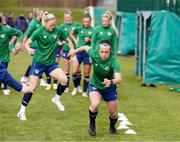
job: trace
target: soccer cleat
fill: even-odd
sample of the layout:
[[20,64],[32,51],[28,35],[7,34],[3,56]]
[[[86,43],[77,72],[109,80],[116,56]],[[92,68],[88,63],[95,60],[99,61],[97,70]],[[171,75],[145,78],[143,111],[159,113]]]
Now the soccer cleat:
[[116,130],[115,126],[110,126],[109,130],[110,134],[117,134],[117,130]]
[[96,128],[95,123],[90,123],[89,126],[89,132],[88,130],[89,134],[89,135],[94,136],[96,135]]
[[61,104],[60,100],[56,100],[54,96],[52,99],[52,101],[55,105],[56,103],[56,105],[60,111],[64,111],[65,109],[63,105]]
[[57,90],[58,85],[56,84],[57,83],[53,84],[53,89],[56,90]]
[[4,89],[2,90],[5,96],[11,95],[10,94],[10,90],[8,89]]
[[47,91],[51,89],[51,84],[48,84],[45,89]]
[[23,76],[22,78],[21,76],[20,82],[25,83],[29,82],[29,81],[28,77]]
[[88,97],[87,92],[83,92],[82,95],[84,97]]
[[77,88],[74,88],[72,92],[71,93],[72,96],[75,96],[77,93]]
[[27,119],[24,112],[18,112],[17,116],[20,120],[24,121],[28,120]]
[[79,85],[78,88],[77,88],[79,93],[82,93],[83,91],[82,87]]
[[45,87],[49,85],[42,79],[40,79],[40,86]]
[[69,88],[67,87],[64,92],[64,93],[68,93],[69,92]]

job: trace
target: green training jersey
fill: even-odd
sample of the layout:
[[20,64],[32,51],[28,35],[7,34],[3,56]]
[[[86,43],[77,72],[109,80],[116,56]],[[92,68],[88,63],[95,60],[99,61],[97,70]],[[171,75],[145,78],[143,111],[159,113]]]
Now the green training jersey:
[[19,37],[19,40],[22,44],[23,37],[23,33],[19,30],[5,26],[1,26],[0,24],[0,61],[3,62],[9,62],[10,60],[10,56],[9,43],[11,40],[13,36],[15,36]]
[[[31,36],[34,31],[40,27],[41,27],[41,22],[34,18],[33,20],[32,18],[32,20],[29,24],[27,29],[25,33],[25,36],[28,38]],[[34,41],[31,45],[31,48],[36,48],[37,46],[36,40],[35,43]]]
[[33,57],[33,61],[34,63],[38,63],[44,65],[49,65],[53,63],[55,63],[56,55],[56,50],[58,40],[66,40],[68,38],[67,36],[60,28],[56,27],[55,28],[54,30],[50,32],[45,29],[47,28],[41,27],[35,31],[30,38],[32,42],[36,41],[37,43],[36,51]]
[[78,35],[77,36],[78,42],[78,47],[84,46],[85,45],[89,45],[90,47],[91,41],[90,42],[86,42],[85,39],[87,37],[91,39],[92,38],[93,28],[91,27],[86,27],[88,28],[82,27],[77,27],[76,29],[75,27],[74,34]]
[[[76,22],[72,22],[71,24],[67,24],[65,23],[59,26],[67,35],[69,37],[70,32],[74,30],[76,28],[80,26],[80,24]],[[67,43],[63,44],[62,48],[64,52],[65,51],[69,51],[70,49]],[[76,48],[75,44],[72,40],[72,42],[74,46],[74,48]]]
[[100,41],[104,40],[108,40],[112,41],[113,46],[113,50],[112,50],[114,55],[117,55],[118,49],[118,45],[116,33],[114,29],[110,26],[109,27],[105,27],[101,25],[99,26],[97,26],[94,31],[92,36],[91,47],[95,49],[97,52],[98,50]]
[[96,87],[100,89],[106,89],[106,88],[103,83],[105,78],[109,79],[113,79],[114,75],[114,73],[120,73],[120,67],[117,56],[111,55],[110,56],[106,61],[102,61],[100,57],[99,52],[97,54],[97,50],[96,52],[93,48],[90,48],[88,51],[88,55],[91,57],[93,65],[93,74],[90,80],[90,84],[91,84]]

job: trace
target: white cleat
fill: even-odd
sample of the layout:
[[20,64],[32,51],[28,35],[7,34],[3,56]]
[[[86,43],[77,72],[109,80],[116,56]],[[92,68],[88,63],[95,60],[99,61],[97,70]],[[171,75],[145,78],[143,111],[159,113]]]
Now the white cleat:
[[77,88],[79,93],[82,93],[83,91],[82,87],[79,85],[78,88]]
[[64,93],[68,93],[69,92],[69,88],[67,87],[64,92]]
[[47,91],[51,89],[51,84],[47,84],[46,88],[44,89]]
[[23,76],[22,78],[21,76],[20,82],[25,83],[29,82],[29,79],[27,77]]
[[83,92],[82,95],[84,97],[88,97],[87,92]]
[[56,84],[53,84],[53,89],[56,90],[57,90],[58,84],[54,83]]
[[20,120],[24,121],[28,120],[27,119],[24,112],[18,112],[17,116]]
[[72,92],[71,93],[72,96],[75,96],[77,93],[77,88],[74,88]]
[[11,95],[10,94],[10,90],[6,89],[4,89],[2,90],[5,96]]
[[55,105],[56,103],[56,105],[60,111],[64,111],[65,109],[63,105],[61,104],[60,100],[56,100],[54,96],[52,99],[52,101]]
[[48,85],[43,79],[40,79],[40,86],[45,87]]

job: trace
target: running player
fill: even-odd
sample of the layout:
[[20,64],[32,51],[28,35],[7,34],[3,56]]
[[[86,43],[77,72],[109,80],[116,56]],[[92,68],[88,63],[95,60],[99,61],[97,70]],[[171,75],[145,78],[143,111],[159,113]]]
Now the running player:
[[[60,82],[57,89],[56,95],[52,98],[52,102],[57,106],[60,111],[64,111],[65,109],[63,105],[62,105],[60,101],[60,97],[66,88],[67,86],[67,78],[62,69],[61,70],[55,62],[56,56],[56,47],[58,40],[62,40],[66,41],[70,48],[73,49],[73,46],[71,41],[67,36],[60,28],[56,27],[56,19],[54,15],[50,13],[46,12],[45,12],[42,18],[42,23],[43,23],[42,27],[38,28],[25,43],[25,47],[30,55],[34,55],[33,58],[33,62],[32,67],[30,73],[31,73],[30,80],[30,84],[33,90],[35,90],[37,86],[39,78],[42,74],[44,72],[45,72],[51,75],[50,76],[55,78]],[[22,102],[20,110],[17,115],[17,118],[18,116],[20,120],[27,120],[25,113],[26,108],[33,94],[34,93],[25,93]],[[36,49],[34,49],[30,48],[30,46],[33,41],[36,41],[38,45]]]
[[71,56],[77,53],[85,50],[92,59],[93,65],[93,75],[90,81],[88,89],[89,93],[89,96],[91,104],[89,108],[89,117],[90,121],[89,126],[89,133],[92,137],[96,135],[96,122],[95,120],[98,113],[98,109],[100,105],[101,100],[103,99],[106,101],[109,113],[109,118],[110,122],[109,129],[110,134],[116,134],[116,130],[115,125],[117,121],[118,117],[117,110],[117,99],[116,84],[118,84],[121,82],[121,78],[120,67],[119,65],[117,56],[113,55],[112,53],[112,49],[113,49],[111,41],[107,40],[106,40],[99,42],[98,52],[94,49],[91,47],[87,46],[83,46],[75,50],[70,51],[69,55]]
[[[15,49],[17,53],[20,51],[21,47],[22,40],[23,36],[22,32],[16,29],[5,26],[4,25],[4,21],[2,16],[0,16],[0,60],[1,64],[3,64],[6,68],[7,70],[10,59],[10,55],[9,44],[11,40],[15,37],[19,37],[20,42],[16,49]],[[7,89],[7,84],[4,84],[4,88],[2,89],[4,94],[5,95],[9,95],[10,91],[10,90]]]
[[[71,11],[67,10],[64,13],[64,24],[63,24],[59,26],[69,37],[70,32],[76,28],[80,26],[80,24],[77,24],[79,23],[73,21],[72,15]],[[70,74],[69,76],[70,70],[70,66],[69,57],[67,57],[67,55],[70,49],[66,43],[65,42],[62,46],[63,52],[63,58],[62,56],[64,65],[63,71],[65,72],[68,79],[68,86],[65,91],[65,92],[69,92],[69,84],[70,76],[69,78]],[[79,90],[78,91],[82,93],[82,88],[80,87],[78,87]],[[74,42],[73,44],[76,49],[76,45]],[[73,58],[73,60],[78,60],[75,58],[77,57]],[[81,76],[82,75],[79,75],[79,81]]]
[[[78,86],[78,73],[80,69],[80,66],[83,61],[84,65],[84,72],[83,87],[83,91],[82,96],[87,97],[87,87],[88,87],[90,71],[92,62],[90,58],[86,52],[84,51],[83,51],[76,54],[77,59],[77,63],[75,60],[74,65],[72,72],[74,87],[75,87],[73,91],[72,90],[71,95],[76,95]],[[92,38],[93,28],[91,26],[91,18],[89,14],[85,14],[83,20],[83,25],[82,27],[78,27],[73,30],[70,34],[71,39],[76,43],[78,48],[85,45],[90,45],[91,43],[91,36]],[[75,36],[73,35],[77,35],[77,39]]]
[[[38,8],[34,8],[33,11],[33,17],[34,17],[31,22],[30,22],[26,31],[24,35],[24,39],[23,43],[25,43],[27,39],[31,36],[33,32],[41,26],[41,21],[43,13],[43,10]],[[31,66],[30,64],[26,71],[25,75],[22,77],[20,81],[23,82],[28,82],[29,73],[31,68]],[[47,83],[42,79],[44,78],[40,77],[40,86],[47,86]],[[37,46],[36,40],[35,42],[31,44],[31,48],[34,48],[34,50]],[[47,74],[47,81],[50,77],[49,74],[48,76]],[[24,47],[24,44],[23,45]]]

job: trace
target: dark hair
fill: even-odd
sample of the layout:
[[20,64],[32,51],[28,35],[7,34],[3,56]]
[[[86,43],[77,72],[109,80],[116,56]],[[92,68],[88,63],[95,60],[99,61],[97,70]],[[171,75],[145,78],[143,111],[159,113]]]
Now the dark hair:
[[84,14],[84,17],[82,18],[89,18],[91,21],[91,17],[89,13]]
[[101,39],[100,44],[109,44],[107,45],[111,46],[111,49],[113,45],[111,40],[102,40]]

